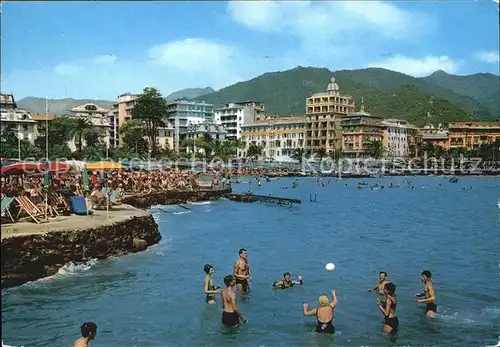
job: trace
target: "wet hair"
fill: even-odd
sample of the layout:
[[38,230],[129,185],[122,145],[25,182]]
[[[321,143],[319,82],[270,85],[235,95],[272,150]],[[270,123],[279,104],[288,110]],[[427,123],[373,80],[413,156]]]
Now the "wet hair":
[[429,270],[425,270],[423,271],[422,271],[421,275],[424,276],[425,276],[430,279],[431,277],[432,279],[432,275],[430,271]]
[[244,252],[247,252],[247,250],[243,248],[242,247],[239,251],[239,255],[240,255]]
[[225,275],[223,282],[224,280],[225,285],[229,287],[234,279],[235,278],[231,275],[227,275],[226,277]]
[[91,322],[86,322],[82,324],[81,329],[81,333],[82,337],[89,337],[89,336],[92,332],[95,336],[97,330],[97,326],[95,323]]
[[283,277],[290,276],[291,276],[291,273],[289,272],[285,272],[283,276]]
[[210,270],[213,269],[213,266],[209,264],[206,264],[204,267],[204,272],[207,274],[209,274]]
[[384,274],[386,278],[387,276],[387,272],[384,271],[380,271],[379,275],[380,274]]
[[386,283],[384,287],[388,294],[390,295],[394,295],[396,289],[396,285],[390,282],[388,283]]

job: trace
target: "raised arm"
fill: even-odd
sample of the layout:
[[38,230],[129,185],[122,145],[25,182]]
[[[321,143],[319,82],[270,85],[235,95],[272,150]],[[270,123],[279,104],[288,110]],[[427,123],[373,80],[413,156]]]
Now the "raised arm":
[[308,305],[309,304],[305,303],[303,305],[303,312],[304,316],[312,316],[316,315],[317,311],[317,309],[316,308],[310,309],[308,309]]
[[331,304],[330,304],[332,308],[335,308],[337,304],[338,300],[336,294],[336,290],[334,289],[332,290],[332,294],[333,300]]
[[298,280],[293,280],[292,282],[297,285],[302,285],[303,283],[302,277],[300,276],[298,276]]

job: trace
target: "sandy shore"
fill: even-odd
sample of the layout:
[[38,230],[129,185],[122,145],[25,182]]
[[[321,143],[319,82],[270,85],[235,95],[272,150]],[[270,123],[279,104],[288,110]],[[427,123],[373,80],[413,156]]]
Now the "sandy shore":
[[19,236],[47,234],[51,232],[71,230],[88,230],[114,224],[118,222],[124,221],[133,217],[140,217],[149,216],[148,212],[138,209],[126,204],[119,205],[110,209],[108,216],[106,210],[94,210],[94,214],[87,216],[79,216],[75,215],[65,216],[61,216],[54,218],[49,218],[47,222],[42,221],[39,225],[31,221],[23,222],[19,222],[11,224],[2,224],[1,231],[1,239]]

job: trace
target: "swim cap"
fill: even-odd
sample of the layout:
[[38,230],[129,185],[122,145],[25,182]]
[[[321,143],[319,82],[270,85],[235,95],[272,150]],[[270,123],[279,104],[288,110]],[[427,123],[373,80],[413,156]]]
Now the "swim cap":
[[329,300],[327,296],[325,295],[321,295],[318,299],[318,300],[320,307],[325,307],[329,305]]

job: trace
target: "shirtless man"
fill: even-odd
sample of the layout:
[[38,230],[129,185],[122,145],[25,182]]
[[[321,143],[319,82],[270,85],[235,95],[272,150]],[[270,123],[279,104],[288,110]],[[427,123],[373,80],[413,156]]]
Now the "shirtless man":
[[284,289],[293,287],[295,285],[301,285],[303,284],[302,277],[298,275],[298,281],[292,280],[290,272],[285,272],[282,280],[275,281],[273,284],[273,288],[279,288]]
[[76,340],[74,344],[74,347],[88,347],[91,340],[95,338],[97,331],[97,326],[95,323],[91,322],[85,322],[81,327],[81,333],[82,337]]
[[226,327],[235,328],[239,327],[240,321],[245,324],[247,321],[239,311],[237,307],[236,300],[236,296],[233,290],[233,287],[236,283],[235,278],[231,275],[229,275],[224,278],[224,282],[227,287],[221,292],[223,310],[222,317],[222,322]]
[[251,277],[250,268],[247,258],[247,250],[243,248],[239,250],[239,254],[240,258],[235,262],[233,271],[233,275],[235,279],[236,283],[236,287],[238,292],[242,291],[246,292],[250,292],[249,282],[248,282]]
[[376,291],[378,294],[378,299],[380,299],[381,303],[384,304],[385,302],[385,291],[384,293],[385,284],[390,282],[387,278],[387,274],[384,270],[379,273],[379,281],[374,287],[368,288],[368,292]]
[[421,279],[424,284],[424,292],[415,294],[416,297],[425,297],[425,299],[419,299],[415,301],[418,303],[426,303],[426,315],[429,317],[435,317],[437,312],[437,305],[435,304],[436,298],[435,291],[435,287],[432,281],[432,276],[430,270],[424,270],[421,274]]

